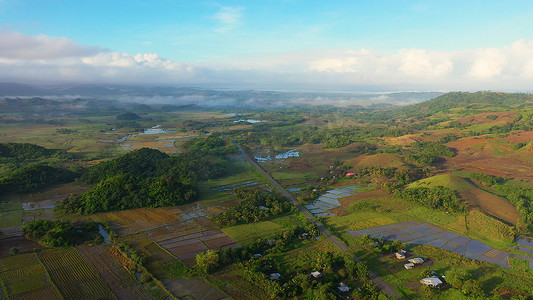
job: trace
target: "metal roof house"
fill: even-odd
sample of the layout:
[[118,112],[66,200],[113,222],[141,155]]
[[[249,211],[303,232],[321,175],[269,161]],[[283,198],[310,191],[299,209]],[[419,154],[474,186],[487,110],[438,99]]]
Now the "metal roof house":
[[420,282],[421,283],[425,285],[427,285],[431,287],[436,287],[441,284],[443,283],[439,278],[435,276],[436,277],[430,277],[421,279]]
[[271,275],[270,273],[269,279],[274,281],[275,280],[280,280],[278,279],[282,276],[278,273],[272,273]]
[[404,264],[404,268],[409,269],[411,269],[415,267],[415,264],[413,263],[406,263],[408,264]]
[[424,260],[421,258],[411,258],[413,259],[409,259],[408,262],[416,264],[420,264],[424,263]]
[[396,251],[395,255],[397,259],[404,259],[406,258],[405,254],[397,252]]

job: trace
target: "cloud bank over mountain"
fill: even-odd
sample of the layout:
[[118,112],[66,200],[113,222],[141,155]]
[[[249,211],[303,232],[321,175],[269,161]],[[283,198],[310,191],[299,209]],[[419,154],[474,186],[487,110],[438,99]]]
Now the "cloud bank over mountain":
[[[521,39],[501,48],[470,49],[458,51],[436,51],[424,49],[402,49],[390,54],[369,49],[314,49],[256,56],[230,56],[214,61],[191,62],[169,60],[155,53],[123,53],[95,46],[85,46],[67,38],[42,35],[27,35],[5,30],[0,32],[0,81],[39,82],[117,83],[138,84],[171,84],[237,88],[300,89],[308,88],[323,90],[345,90],[356,88],[391,90],[528,90],[533,76],[533,41]],[[222,29],[239,21],[239,10],[222,10],[218,16]]]

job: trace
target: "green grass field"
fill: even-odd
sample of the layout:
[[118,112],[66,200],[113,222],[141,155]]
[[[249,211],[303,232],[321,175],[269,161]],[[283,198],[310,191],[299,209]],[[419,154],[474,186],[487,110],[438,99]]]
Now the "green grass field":
[[471,183],[460,177],[453,174],[442,174],[419,180],[408,185],[409,188],[421,187],[425,187],[430,188],[437,186],[441,186],[449,188],[453,190],[460,191],[473,186]]
[[241,245],[250,243],[260,239],[270,238],[287,229],[303,224],[302,220],[303,216],[299,215],[290,215],[286,216],[282,216],[271,220],[245,224],[222,228],[223,232],[237,241]]
[[212,189],[214,188],[248,181],[252,181],[261,184],[265,183],[265,179],[249,164],[239,159],[240,160],[232,161],[228,169],[229,173],[228,175],[221,178],[200,182],[199,185],[200,194],[199,199],[202,200],[202,205],[212,205],[223,202],[228,201],[233,199],[233,196],[227,192],[216,191]]
[[46,287],[52,285],[51,281],[44,267],[35,253],[29,253],[11,256],[0,258],[0,280],[7,293],[11,297],[41,289]]
[[0,228],[5,227],[19,226],[22,222],[22,217],[23,213],[22,208],[20,203],[6,202],[0,202]]

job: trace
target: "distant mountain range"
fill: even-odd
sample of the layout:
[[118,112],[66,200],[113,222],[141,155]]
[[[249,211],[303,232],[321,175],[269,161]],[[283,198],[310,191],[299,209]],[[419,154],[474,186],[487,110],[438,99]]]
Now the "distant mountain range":
[[67,85],[43,86],[14,83],[0,83],[0,98],[25,98],[38,97],[57,100],[66,99],[86,98],[105,100],[117,100],[124,103],[154,104],[187,105],[193,105],[201,107],[225,108],[234,107],[279,107],[302,104],[307,105],[363,106],[388,104],[395,105],[404,105],[418,103],[432,99],[443,94],[439,92],[405,92],[383,93],[345,93],[323,92],[292,92],[245,90],[214,90],[184,87],[153,87],[109,85]]

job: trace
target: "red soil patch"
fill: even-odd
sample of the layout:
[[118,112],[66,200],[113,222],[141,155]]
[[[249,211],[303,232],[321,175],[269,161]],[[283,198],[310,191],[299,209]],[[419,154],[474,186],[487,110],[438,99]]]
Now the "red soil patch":
[[510,135],[505,139],[508,141],[512,143],[531,142],[533,141],[533,130],[529,130],[531,131],[525,131],[515,134]]
[[500,146],[500,147],[508,151],[510,151],[512,150],[508,147],[501,145]]

